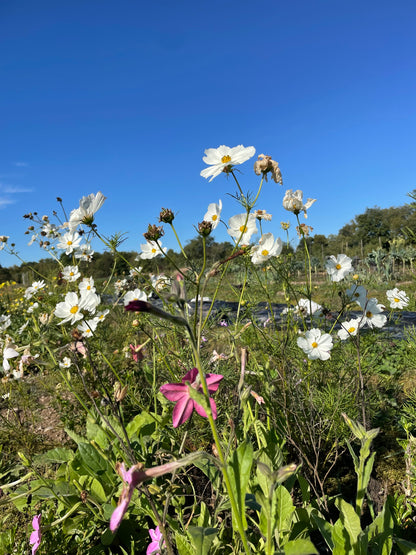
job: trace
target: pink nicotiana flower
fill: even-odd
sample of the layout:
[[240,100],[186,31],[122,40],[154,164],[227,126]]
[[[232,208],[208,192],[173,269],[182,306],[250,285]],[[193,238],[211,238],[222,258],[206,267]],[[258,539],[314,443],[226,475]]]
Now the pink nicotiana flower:
[[34,531],[31,533],[29,542],[32,547],[32,555],[35,555],[40,545],[41,541],[41,535],[42,537],[40,526],[41,514],[33,516],[32,525]]
[[145,357],[144,356],[142,352],[142,345],[136,345],[130,344],[129,346],[131,355],[133,360],[136,362],[143,359]]
[[[160,392],[169,400],[176,403],[172,413],[173,427],[177,427],[188,420],[191,416],[194,410],[201,416],[207,418],[207,414],[203,407],[190,397],[188,388],[191,387],[202,393],[202,387],[199,381],[199,374],[197,368],[191,368],[182,379],[182,383],[171,383],[164,385],[160,388]],[[220,382],[224,376],[217,374],[206,374],[206,381],[208,388],[208,392],[211,394],[217,391]],[[216,419],[217,415],[216,405],[214,400],[210,398],[210,404],[213,418]]]
[[141,472],[142,465],[140,464],[132,466],[128,471],[123,463],[117,465],[116,469],[123,480],[124,485],[117,508],[113,512],[110,521],[110,529],[113,533],[117,530],[127,510],[131,500],[134,490],[138,484],[142,481]]
[[165,543],[163,537],[158,525],[155,529],[149,529],[149,533],[152,540],[148,546],[146,551],[146,555],[158,554],[161,550],[161,548],[165,546]]

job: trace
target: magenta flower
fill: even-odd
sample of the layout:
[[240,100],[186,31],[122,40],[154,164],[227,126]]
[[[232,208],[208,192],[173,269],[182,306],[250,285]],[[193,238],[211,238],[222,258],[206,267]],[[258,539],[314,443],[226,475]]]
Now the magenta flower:
[[[188,420],[191,416],[194,409],[201,416],[207,418],[207,414],[203,407],[190,397],[188,388],[191,387],[202,393],[203,393],[202,387],[198,379],[199,377],[198,368],[192,368],[182,379],[182,383],[171,383],[161,386],[160,391],[169,401],[176,402],[172,415],[173,427],[177,427]],[[219,386],[219,382],[223,379],[223,375],[213,374],[206,374],[206,380],[209,394],[216,392]],[[216,405],[214,400],[209,398],[213,418],[216,419],[217,415]],[[186,382],[190,382],[188,386]]]
[[151,537],[152,541],[147,548],[146,555],[159,554],[162,547],[166,545],[163,539],[162,533],[159,529],[158,525],[154,530],[149,528],[149,533]]
[[124,485],[117,508],[113,512],[110,521],[110,531],[115,532],[119,526],[127,510],[131,500],[135,487],[143,480],[141,470],[143,465],[139,464],[133,466],[127,471],[123,462],[116,467],[117,471],[124,481]]
[[136,362],[143,359],[144,357],[142,351],[142,345],[135,345],[131,344],[129,345],[131,356],[132,354],[132,359]]
[[42,537],[40,526],[41,514],[34,516],[32,522],[32,526],[34,530],[31,534],[30,536],[30,540],[29,541],[32,546],[32,555],[35,555],[40,545],[41,541],[41,535]]

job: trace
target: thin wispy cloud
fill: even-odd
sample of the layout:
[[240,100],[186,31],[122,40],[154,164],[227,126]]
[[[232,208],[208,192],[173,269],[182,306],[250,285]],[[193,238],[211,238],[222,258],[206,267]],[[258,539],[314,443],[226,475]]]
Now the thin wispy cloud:
[[27,162],[19,161],[18,162],[14,162],[13,165],[17,167],[28,167],[29,164]]
[[1,198],[0,196],[0,209],[7,206],[11,204],[14,204],[15,202],[14,200],[6,198]]
[[33,189],[14,186],[9,186],[0,184],[0,187],[3,192],[10,194],[26,193],[30,193],[33,192]]

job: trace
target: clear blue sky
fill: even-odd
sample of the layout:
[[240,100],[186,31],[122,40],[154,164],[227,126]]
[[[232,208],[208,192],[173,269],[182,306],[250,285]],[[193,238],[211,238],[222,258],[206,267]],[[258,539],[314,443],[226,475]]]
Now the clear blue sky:
[[[148,223],[156,223],[161,206],[171,208],[177,215],[175,223],[184,243],[195,235],[194,225],[203,219],[208,204],[222,198],[224,219],[242,211],[226,193],[236,190],[223,174],[210,183],[201,177],[203,150],[221,145],[254,145],[258,153],[270,154],[280,163],[285,186],[267,183],[259,207],[274,214],[266,229],[280,235],[280,221],[292,218],[281,205],[285,189],[303,189],[305,196],[319,199],[310,210],[308,222],[316,233],[332,234],[369,206],[399,206],[409,201],[405,194],[415,188],[416,130],[416,4],[414,0],[341,2],[332,0],[253,1],[240,0],[200,2],[162,0],[157,2],[89,0],[58,1],[2,0],[0,8],[0,234],[10,235],[27,261],[46,256],[37,246],[27,247],[25,212],[51,213],[56,207],[55,196],[61,196],[69,212],[82,196],[100,190],[108,197],[95,222],[104,233],[129,232],[125,250],[138,250]],[[256,190],[258,181],[252,170],[254,158],[241,167],[242,189]],[[1,252],[0,263],[5,266],[18,262]],[[175,248],[175,241],[167,231],[163,244]],[[224,230],[214,234],[218,241],[229,239]]]

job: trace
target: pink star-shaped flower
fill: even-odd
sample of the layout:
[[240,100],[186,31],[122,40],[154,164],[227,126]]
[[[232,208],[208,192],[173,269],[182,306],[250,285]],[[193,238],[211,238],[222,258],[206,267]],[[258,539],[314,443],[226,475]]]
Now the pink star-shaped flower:
[[[203,407],[190,397],[188,387],[191,387],[202,393],[202,387],[198,380],[198,368],[192,368],[182,379],[182,383],[171,383],[161,386],[160,391],[169,401],[176,402],[172,415],[173,427],[177,427],[188,420],[191,416],[194,409],[200,416],[207,418],[207,414]],[[213,374],[206,374],[206,380],[209,394],[216,392],[219,386],[219,382],[223,379],[223,375]],[[216,419],[217,415],[216,405],[214,400],[210,398],[210,402],[213,418]],[[190,386],[185,382],[189,382]]]
[[31,534],[30,536],[30,540],[29,541],[32,546],[32,555],[35,555],[40,545],[41,541],[41,531],[40,526],[41,514],[34,516],[32,522],[32,526],[34,530]]
[[152,540],[151,542],[148,546],[146,551],[146,555],[150,555],[160,553],[160,549],[165,545],[162,534],[159,528],[159,526],[158,526],[154,529],[149,529],[149,533]]

